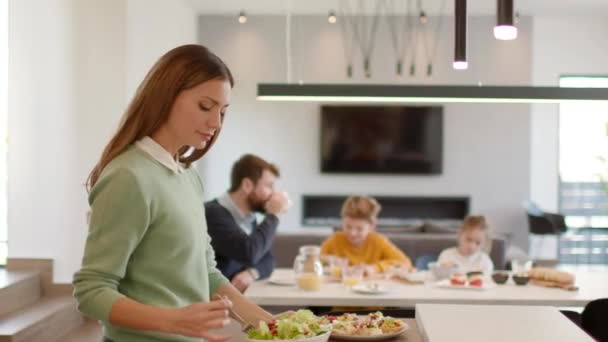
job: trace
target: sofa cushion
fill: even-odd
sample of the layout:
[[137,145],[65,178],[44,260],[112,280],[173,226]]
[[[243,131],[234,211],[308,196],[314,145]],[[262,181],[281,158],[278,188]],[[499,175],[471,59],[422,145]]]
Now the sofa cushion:
[[385,235],[392,234],[416,233],[421,233],[423,232],[422,227],[423,229],[423,225],[408,225],[406,226],[394,226],[378,227],[376,228],[377,232]]
[[457,233],[460,229],[462,224],[462,220],[428,220],[430,221],[425,221],[422,227],[422,231],[426,233],[442,233],[453,234]]

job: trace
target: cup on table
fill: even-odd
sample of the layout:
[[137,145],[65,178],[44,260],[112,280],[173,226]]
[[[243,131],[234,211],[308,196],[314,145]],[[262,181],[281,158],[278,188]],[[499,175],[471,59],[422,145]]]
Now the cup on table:
[[345,267],[348,267],[349,261],[348,259],[341,257],[337,256],[333,256],[330,260],[329,274],[336,277],[340,277],[342,273],[342,269]]
[[364,268],[357,266],[346,266],[341,269],[342,277],[342,281],[343,285],[350,287],[360,284],[362,282],[364,273]]
[[528,259],[524,258],[519,258],[517,259],[513,259],[511,262],[511,267],[514,275],[527,275],[527,274],[532,268],[532,261]]

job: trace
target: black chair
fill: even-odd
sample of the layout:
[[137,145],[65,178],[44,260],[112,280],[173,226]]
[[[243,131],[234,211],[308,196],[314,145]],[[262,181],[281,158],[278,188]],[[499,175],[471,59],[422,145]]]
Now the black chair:
[[[543,238],[550,236],[555,236],[557,239],[557,252],[559,251],[560,238],[559,236],[567,231],[568,227],[566,225],[564,216],[560,214],[555,213],[543,212],[534,202],[525,202],[524,205],[528,220],[529,235],[538,235],[542,237],[541,241],[541,250],[546,239]],[[556,258],[559,259],[559,254],[558,252]]]
[[430,270],[428,264],[432,262],[436,262],[438,260],[438,256],[436,255],[420,255],[422,256],[418,256],[415,260],[415,268],[420,271],[426,270]]
[[526,202],[524,205],[528,219],[529,231],[531,234],[544,235],[550,234],[551,235],[559,235],[567,231],[567,227],[565,223],[565,218],[562,214],[543,212],[537,205],[532,202]]
[[582,329],[581,316],[581,314],[575,311],[567,310],[560,310],[561,313],[565,316],[571,321],[577,325],[578,327]]
[[589,302],[585,307],[581,315],[581,325],[584,330],[598,341],[603,342],[608,342],[608,326],[607,322],[608,312],[608,297],[603,299],[599,299]]

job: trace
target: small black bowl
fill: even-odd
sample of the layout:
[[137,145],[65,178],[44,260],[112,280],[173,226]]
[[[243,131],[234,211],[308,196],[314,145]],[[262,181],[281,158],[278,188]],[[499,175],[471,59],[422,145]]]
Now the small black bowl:
[[528,275],[513,275],[512,277],[514,281],[517,285],[525,285],[529,282],[530,278]]
[[508,281],[509,277],[509,274],[505,272],[496,272],[492,274],[492,278],[496,284],[500,284],[500,285],[504,284]]

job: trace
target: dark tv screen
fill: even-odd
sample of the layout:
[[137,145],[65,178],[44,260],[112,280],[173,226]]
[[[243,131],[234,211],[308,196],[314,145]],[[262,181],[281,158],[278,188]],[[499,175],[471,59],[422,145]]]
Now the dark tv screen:
[[443,107],[419,106],[340,106],[328,105],[321,107],[321,171],[331,173],[441,174],[442,170],[443,121]]

